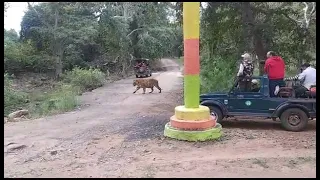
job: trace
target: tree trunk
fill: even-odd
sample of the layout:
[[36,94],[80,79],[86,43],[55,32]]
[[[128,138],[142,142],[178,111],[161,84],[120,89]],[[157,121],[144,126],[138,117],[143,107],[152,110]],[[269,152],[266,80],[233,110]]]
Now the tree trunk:
[[183,2],[176,2],[175,11],[176,20],[178,24],[182,26],[183,19],[182,15],[183,17]]
[[140,28],[138,26],[137,20],[135,15],[134,17],[133,15],[133,20],[130,24],[130,31],[133,31],[135,32],[133,32],[131,36],[132,42],[133,52],[133,56],[136,58],[141,58],[141,55],[137,45],[139,40],[138,36],[138,34],[139,36],[138,31],[135,31],[133,30]]
[[56,79],[59,79],[61,76],[63,67],[62,62],[63,49],[62,44],[61,44],[56,36],[56,34],[58,26],[58,22],[59,16],[58,9],[59,8],[55,7],[55,22],[53,30],[53,54],[55,62],[55,73]]
[[296,51],[295,57],[296,55],[297,60],[296,65],[298,74],[300,72],[300,68],[302,64],[305,57],[304,55],[307,50],[306,45],[306,30],[307,29],[303,28],[298,31],[298,34],[301,40],[300,43],[300,49],[299,47]]
[[63,67],[62,60],[62,56],[60,55],[55,55],[55,60],[56,68],[55,73],[56,79],[59,79],[61,76]]
[[126,77],[127,73],[126,72],[126,62],[123,62],[122,65],[122,70],[121,75],[124,77]]
[[264,46],[262,33],[263,33],[261,29],[257,27],[256,23],[255,22],[255,16],[251,7],[250,2],[242,2],[240,8],[241,6],[243,24],[244,40],[245,44],[244,45],[245,51],[249,52],[253,52],[252,55],[257,55],[259,62],[259,75],[263,75],[264,73],[263,66],[264,68],[264,61],[266,57],[266,49]]
[[260,76],[264,74],[264,65],[266,57],[266,53],[267,53],[263,43],[262,34],[261,30],[259,29],[255,29],[253,33],[254,45],[254,50],[257,56],[258,56],[259,62],[259,74]]
[[302,42],[301,42],[302,44],[298,58],[297,66],[299,70],[302,64],[303,64],[303,60],[307,62],[308,60],[309,59],[305,59],[301,56],[307,51],[306,44],[307,36],[307,32],[308,30],[307,29],[303,29],[302,38]]
[[254,21],[253,12],[249,2],[242,2],[240,5],[241,10],[242,14],[243,29],[244,45],[242,50],[248,52],[252,52],[253,48],[253,37]]
[[126,23],[128,19],[128,13],[129,3],[131,2],[123,2],[123,13]]

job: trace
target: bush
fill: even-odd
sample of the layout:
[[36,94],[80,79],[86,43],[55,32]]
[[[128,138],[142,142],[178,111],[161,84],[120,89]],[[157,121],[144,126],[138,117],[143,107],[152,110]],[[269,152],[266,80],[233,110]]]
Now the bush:
[[48,55],[44,52],[37,52],[32,46],[29,41],[24,43],[10,43],[5,45],[4,52],[4,67],[5,71],[10,73],[29,72],[45,72],[52,71],[54,66],[54,63],[53,58]]
[[49,93],[40,93],[28,94],[14,89],[12,85],[12,81],[8,74],[4,74],[4,116],[6,116],[12,112],[22,108],[27,108],[29,111],[32,118],[40,117],[45,115],[49,115],[72,110],[78,105],[78,101],[77,96],[80,90],[76,87],[72,87],[71,85],[60,84],[58,88],[53,90]]
[[10,78],[8,74],[4,74],[4,116],[6,116],[12,112],[19,109],[21,106],[25,105],[27,100],[27,94],[16,90],[12,87],[12,81]]
[[54,114],[62,112],[66,112],[72,110],[77,106],[79,102],[77,97],[78,91],[79,90],[75,88],[70,85],[61,84],[60,87],[51,92],[46,94],[42,94],[37,96],[33,96],[32,102],[29,104],[29,108],[33,117],[40,117],[46,115]]
[[[31,117],[35,118],[69,111],[72,110],[79,104],[77,96],[78,95],[85,91],[94,89],[103,85],[105,80],[105,74],[100,71],[96,69],[85,69],[75,68],[71,71],[70,71],[63,75],[63,81],[57,84],[56,88],[49,90],[52,92],[44,93],[35,92],[33,93],[27,94],[14,89],[12,85],[12,81],[8,75],[4,73],[4,114],[5,116],[14,111],[26,106],[30,113]],[[25,101],[30,98],[29,102]]]
[[82,69],[77,67],[70,71],[68,72],[63,75],[63,82],[71,84],[72,86],[80,88],[81,91],[93,90],[94,89],[103,86],[103,85],[105,81],[105,74],[99,70],[97,69],[93,69],[91,68],[87,70],[88,69]]
[[226,59],[228,58],[223,58],[219,56],[215,56],[212,58],[207,57],[209,56],[205,56],[201,58],[201,70],[200,74],[201,82],[201,93],[213,92],[215,91],[224,92],[230,89],[231,88],[236,76],[238,66],[235,61],[234,58]]

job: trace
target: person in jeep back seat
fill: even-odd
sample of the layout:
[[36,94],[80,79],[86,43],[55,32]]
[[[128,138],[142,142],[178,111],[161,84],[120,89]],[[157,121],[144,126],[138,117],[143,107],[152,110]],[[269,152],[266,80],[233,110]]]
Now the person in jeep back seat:
[[296,86],[294,86],[295,93],[297,97],[306,97],[306,93],[307,91],[311,91],[311,87],[316,85],[316,69],[312,67],[311,66],[309,63],[303,63],[301,67],[302,72],[299,74],[293,77],[289,77],[284,79],[287,80],[299,80],[301,84]]
[[281,57],[276,55],[275,52],[271,51],[270,50],[267,54],[267,59],[265,63],[264,70],[267,75],[268,75],[269,81],[269,91],[270,97],[275,97],[275,91],[276,87],[281,87],[285,86],[284,78],[285,72],[285,65],[284,61]]
[[254,68],[251,56],[249,53],[245,53],[242,55],[241,56],[243,59],[240,64],[239,69],[237,75],[237,76],[239,80],[238,84],[241,91],[246,92],[250,91],[251,87],[251,76],[252,78]]

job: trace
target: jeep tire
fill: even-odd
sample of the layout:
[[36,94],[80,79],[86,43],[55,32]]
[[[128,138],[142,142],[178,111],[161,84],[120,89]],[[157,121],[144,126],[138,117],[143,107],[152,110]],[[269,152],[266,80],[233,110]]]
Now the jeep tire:
[[212,107],[209,107],[210,111],[210,115],[213,116],[215,116],[216,120],[217,123],[221,123],[222,119],[223,119],[223,115],[221,111],[218,107],[214,106],[210,106]]
[[302,110],[298,108],[288,108],[290,109],[286,109],[280,116],[281,124],[285,130],[292,131],[296,132],[304,130],[307,127],[308,121],[309,120],[307,114]]

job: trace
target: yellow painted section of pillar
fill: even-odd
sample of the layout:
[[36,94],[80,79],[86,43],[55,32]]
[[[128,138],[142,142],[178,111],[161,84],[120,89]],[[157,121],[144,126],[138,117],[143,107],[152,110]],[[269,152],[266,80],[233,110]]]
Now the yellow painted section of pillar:
[[206,120],[210,119],[210,110],[208,107],[200,105],[199,108],[187,108],[184,106],[179,106],[175,107],[175,116],[178,120],[193,121],[197,121]]
[[184,2],[183,5],[183,29],[184,39],[199,39],[200,23],[200,2]]

